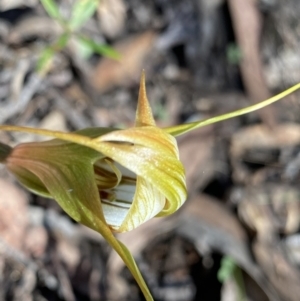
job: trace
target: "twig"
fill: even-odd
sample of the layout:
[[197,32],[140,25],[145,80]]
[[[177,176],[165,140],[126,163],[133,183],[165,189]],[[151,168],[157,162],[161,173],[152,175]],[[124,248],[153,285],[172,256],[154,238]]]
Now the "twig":
[[[238,43],[242,53],[242,60],[241,58],[240,66],[244,84],[247,92],[253,102],[257,102],[270,97],[270,95],[263,72],[263,68],[260,56],[259,48],[261,28],[261,19],[256,5],[256,1],[252,0],[228,0],[229,8],[231,12],[234,28]],[[258,112],[262,120],[271,128],[276,124],[275,108],[269,107]]]
[[21,92],[19,98],[16,103],[16,101],[10,100],[6,106],[2,106],[0,110],[0,124],[3,124],[8,119],[24,110],[32,98],[35,93],[39,90],[40,90],[42,82],[42,78],[36,74],[34,72],[29,78],[28,82]]

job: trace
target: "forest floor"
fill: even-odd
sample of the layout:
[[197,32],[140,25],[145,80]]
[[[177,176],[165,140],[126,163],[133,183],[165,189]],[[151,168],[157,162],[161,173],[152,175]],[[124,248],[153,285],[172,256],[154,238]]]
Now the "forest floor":
[[[162,127],[203,119],[240,108],[265,99],[300,81],[300,4],[298,0],[275,1],[226,0],[100,0],[97,12],[79,31],[99,43],[107,43],[121,54],[121,60],[117,61],[94,54],[89,54],[72,39],[63,50],[55,54],[49,71],[44,78],[37,76],[36,66],[39,56],[62,32],[60,25],[49,17],[38,0],[1,0],[0,8],[0,123],[69,131],[90,127],[133,127],[141,70],[146,70],[148,96],[158,125]],[[171,217],[153,219],[133,231],[117,236],[132,252],[156,301],[233,301],[243,300],[266,301],[300,301],[300,187],[300,93],[295,93],[280,102],[261,111],[196,130],[178,139],[180,157],[185,166],[189,196],[184,207]],[[144,300],[138,287],[120,259],[108,246],[104,239],[96,233],[72,221],[55,202],[26,192],[1,164],[0,174],[0,300],[23,301],[97,301]],[[0,141],[12,145],[42,138],[31,135],[0,132]],[[67,19],[73,0],[58,0],[58,6]]]

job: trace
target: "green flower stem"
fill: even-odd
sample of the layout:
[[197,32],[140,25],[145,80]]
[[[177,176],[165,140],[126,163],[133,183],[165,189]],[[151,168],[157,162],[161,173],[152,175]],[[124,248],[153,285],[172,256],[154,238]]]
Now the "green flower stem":
[[299,83],[279,94],[264,101],[260,102],[248,107],[237,110],[221,115],[210,118],[200,121],[184,124],[166,128],[164,130],[170,134],[174,136],[178,136],[188,132],[195,129],[215,123],[239,116],[258,110],[267,106],[281,99],[294,92],[300,88],[300,83]]
[[152,301],[154,300],[149,290],[147,285],[144,280],[137,266],[135,261],[130,252],[125,246],[125,245],[116,239],[116,244],[111,242],[110,243],[111,245],[121,258],[134,277],[146,300],[148,301]]
[[140,272],[137,266],[135,261],[130,252],[123,243],[122,243],[118,240],[117,240],[113,234],[105,224],[98,220],[98,231],[106,240],[111,246],[119,255],[122,259],[134,277],[147,301],[153,301],[153,298]]

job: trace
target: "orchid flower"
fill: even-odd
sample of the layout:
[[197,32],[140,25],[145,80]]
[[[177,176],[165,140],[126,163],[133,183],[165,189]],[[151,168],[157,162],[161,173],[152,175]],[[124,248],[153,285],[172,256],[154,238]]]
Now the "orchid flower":
[[120,255],[138,283],[147,300],[153,300],[151,295],[128,249],[114,237],[113,232],[124,232],[132,230],[153,217],[166,216],[173,213],[181,207],[187,197],[184,168],[180,160],[176,141],[174,137],[185,133],[196,128],[257,110],[278,100],[300,88],[299,84],[280,94],[265,101],[243,109],[202,121],[161,129],[156,126],[146,94],[144,72],[141,78],[141,82],[135,124],[132,128],[119,130],[110,128],[91,128],[71,133],[67,133],[6,125],[0,126],[0,130],[25,132],[49,136],[57,138],[49,141],[26,143],[20,144],[13,148],[0,143],[0,162],[6,165],[7,167],[25,187],[36,194],[55,199],[66,213],[75,220],[100,233]]

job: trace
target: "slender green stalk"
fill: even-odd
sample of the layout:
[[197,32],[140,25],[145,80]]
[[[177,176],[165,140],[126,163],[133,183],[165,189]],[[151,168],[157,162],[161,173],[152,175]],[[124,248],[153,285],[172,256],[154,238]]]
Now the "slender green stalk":
[[244,108],[237,110],[221,115],[210,118],[200,121],[184,124],[166,128],[164,130],[170,134],[174,136],[178,136],[197,128],[205,126],[222,121],[239,116],[258,110],[267,106],[281,99],[294,92],[300,88],[300,82],[292,87],[277,95],[266,100]]
[[137,266],[135,261],[130,252],[123,243],[122,243],[116,239],[114,241],[110,240],[109,242],[110,244],[119,255],[122,259],[131,273],[134,277],[142,292],[144,296],[147,301],[152,301],[154,300],[149,290],[147,285],[144,280]]

